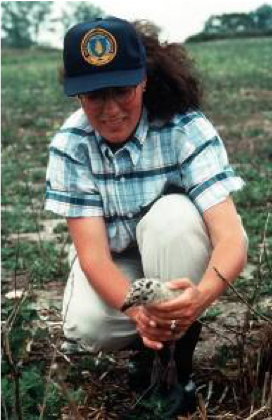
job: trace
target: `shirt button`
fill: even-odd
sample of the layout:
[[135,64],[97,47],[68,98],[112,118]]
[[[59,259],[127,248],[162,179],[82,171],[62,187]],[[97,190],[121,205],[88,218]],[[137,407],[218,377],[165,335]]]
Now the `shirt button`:
[[125,177],[123,175],[120,179],[121,182],[124,182],[125,181]]
[[128,218],[132,218],[133,216],[133,215],[130,211],[128,214]]

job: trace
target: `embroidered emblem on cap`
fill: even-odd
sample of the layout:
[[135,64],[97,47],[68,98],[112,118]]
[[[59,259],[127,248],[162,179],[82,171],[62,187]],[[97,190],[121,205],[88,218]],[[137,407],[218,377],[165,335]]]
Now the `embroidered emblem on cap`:
[[97,66],[102,66],[112,61],[116,55],[117,49],[117,44],[115,39],[112,34],[105,30],[100,28],[96,28],[86,33],[81,43],[81,52],[84,59],[90,64]]

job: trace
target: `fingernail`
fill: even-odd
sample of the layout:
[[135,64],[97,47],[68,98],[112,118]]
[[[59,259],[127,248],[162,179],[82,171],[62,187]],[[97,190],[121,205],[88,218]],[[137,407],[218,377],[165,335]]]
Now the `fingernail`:
[[152,320],[149,322],[149,325],[154,328],[157,326],[156,322]]
[[163,346],[162,344],[158,344],[157,347],[158,350],[160,350],[164,347]]

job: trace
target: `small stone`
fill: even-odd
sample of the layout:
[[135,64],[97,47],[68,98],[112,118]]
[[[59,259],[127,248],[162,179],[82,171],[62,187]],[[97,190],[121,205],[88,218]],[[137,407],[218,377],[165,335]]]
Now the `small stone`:
[[24,290],[18,289],[19,290],[14,290],[7,293],[5,295],[6,298],[11,300],[14,299],[20,299],[22,296],[24,292]]

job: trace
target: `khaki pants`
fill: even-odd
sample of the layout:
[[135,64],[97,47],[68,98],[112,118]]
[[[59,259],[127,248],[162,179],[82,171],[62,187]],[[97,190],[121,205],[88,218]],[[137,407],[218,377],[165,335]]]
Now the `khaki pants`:
[[[164,281],[184,277],[190,278],[195,284],[199,282],[208,264],[211,251],[211,244],[202,218],[194,204],[184,195],[172,194],[163,197],[156,202],[137,225],[136,235],[139,251],[135,248],[113,256],[114,261],[117,265],[127,276],[131,282],[142,277],[158,278]],[[64,295],[63,306],[64,334],[67,338],[74,339],[88,346],[91,351],[110,350],[118,350],[130,344],[137,336],[135,325],[127,316],[119,311],[108,306],[94,290],[82,271],[73,249],[71,259],[74,259]]]

